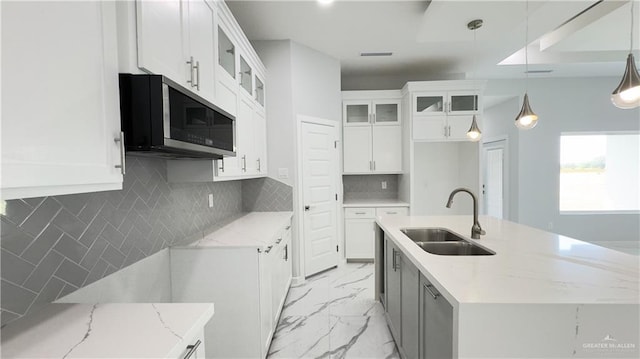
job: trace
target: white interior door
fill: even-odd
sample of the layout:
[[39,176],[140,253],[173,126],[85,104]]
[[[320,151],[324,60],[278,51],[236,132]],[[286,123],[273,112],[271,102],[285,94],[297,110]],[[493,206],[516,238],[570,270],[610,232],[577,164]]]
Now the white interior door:
[[301,127],[302,181],[303,202],[305,207],[303,215],[303,235],[305,258],[305,275],[308,276],[338,265],[337,236],[337,190],[336,186],[338,174],[337,168],[338,158],[335,142],[337,138],[337,127],[306,122],[302,122]]
[[504,166],[505,148],[505,140],[494,142],[485,145],[483,149],[484,159],[484,182],[483,186],[484,206],[484,214],[502,219],[505,217],[505,170]]

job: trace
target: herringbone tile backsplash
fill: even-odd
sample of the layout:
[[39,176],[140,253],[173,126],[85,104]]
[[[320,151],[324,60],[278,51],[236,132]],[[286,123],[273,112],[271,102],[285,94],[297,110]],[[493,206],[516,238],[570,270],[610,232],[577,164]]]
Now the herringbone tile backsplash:
[[[343,195],[345,200],[374,199],[398,199],[398,175],[343,175]],[[382,181],[387,181],[387,188],[383,190],[381,185]]]
[[[242,214],[243,206],[242,181],[200,184],[169,184],[166,180],[166,164],[164,160],[134,157],[127,157],[127,173],[124,180],[123,190],[7,201],[1,220],[1,320],[3,325],[56,299],[97,280],[171,245],[186,243],[202,237],[204,233],[225,225]],[[251,187],[251,195],[265,198],[259,203],[274,201],[273,208],[282,208],[286,198],[262,194],[262,186]],[[207,207],[207,196],[211,192],[214,198],[214,208]],[[253,210],[250,201],[246,200],[245,211]],[[275,194],[277,186],[270,186]]]
[[265,178],[252,179],[242,181],[243,205],[244,212],[256,211],[260,212],[279,211],[293,211],[292,187],[271,178],[267,177]]

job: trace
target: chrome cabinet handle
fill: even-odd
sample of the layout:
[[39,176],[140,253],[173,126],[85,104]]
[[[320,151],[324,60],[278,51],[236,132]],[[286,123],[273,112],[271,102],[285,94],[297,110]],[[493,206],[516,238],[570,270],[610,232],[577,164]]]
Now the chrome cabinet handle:
[[198,339],[195,344],[191,345],[189,345],[185,348],[189,351],[187,353],[183,358],[184,359],[188,359],[194,354],[201,343],[200,339],[199,341]]
[[444,129],[444,135],[443,133],[444,137],[447,137],[447,126],[444,126],[443,131]]
[[291,227],[292,226],[287,226],[286,225],[285,230],[289,230]]
[[242,171],[245,172],[246,172],[246,155],[242,156],[243,165],[242,167]]
[[279,244],[282,240],[282,238],[278,238],[276,242],[276,244]]
[[373,124],[377,123],[376,122],[376,114],[375,113],[371,116],[373,116]]
[[219,169],[223,174],[225,170],[224,169],[224,159],[219,159],[221,160],[218,160],[221,165],[219,168]]
[[259,157],[257,160],[258,168],[258,172],[261,172],[261,160]]
[[196,85],[195,85],[197,90],[200,91],[200,68],[199,61],[196,61],[196,66],[195,64],[194,68],[196,71]]
[[192,88],[195,86],[194,81],[194,60],[193,56],[190,56],[190,58],[186,63],[190,65],[190,79],[186,82],[189,83]]
[[392,247],[392,267],[395,272],[397,269],[397,252],[394,247],[393,249]]
[[369,166],[370,170],[373,170],[373,161],[369,161]]
[[396,214],[398,213],[394,211],[392,212],[388,211],[385,213],[390,214]]
[[376,168],[376,161],[375,160],[371,162],[373,162],[373,169],[375,172]]
[[432,299],[437,299],[442,294],[435,292],[433,292],[431,288],[433,288],[433,285],[429,284],[424,284],[424,289],[434,298]]
[[356,215],[364,215],[367,213],[365,212],[355,212]]
[[121,131],[119,137],[114,139],[114,143],[119,143],[120,147],[120,159],[121,163],[120,165],[116,165],[113,167],[121,169],[121,174],[124,175],[126,174],[125,157],[124,131]]
[[284,260],[287,261],[288,261],[288,245],[286,245],[284,249]]
[[267,247],[265,251],[265,253],[269,253],[271,250],[273,246],[271,245]]

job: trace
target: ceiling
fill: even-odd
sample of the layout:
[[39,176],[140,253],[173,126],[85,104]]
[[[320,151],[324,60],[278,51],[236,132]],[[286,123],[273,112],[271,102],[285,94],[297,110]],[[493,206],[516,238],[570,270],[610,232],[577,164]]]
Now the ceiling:
[[[342,78],[352,76],[412,76],[416,79],[478,78],[524,78],[524,49],[526,30],[526,5],[525,1],[505,0],[500,1],[414,0],[380,1],[370,0],[337,0],[327,7],[314,0],[282,1],[267,1],[226,0],[229,7],[250,40],[277,40],[290,39],[341,60]],[[529,1],[529,70],[553,70],[549,73],[530,75],[544,77],[621,75],[629,49],[631,4],[628,0],[566,0]],[[635,30],[634,49],[638,49],[640,0],[635,0]],[[484,19],[484,25],[476,31],[475,46],[473,31],[467,30],[467,22],[477,18]],[[391,57],[361,57],[360,52],[393,52]]]

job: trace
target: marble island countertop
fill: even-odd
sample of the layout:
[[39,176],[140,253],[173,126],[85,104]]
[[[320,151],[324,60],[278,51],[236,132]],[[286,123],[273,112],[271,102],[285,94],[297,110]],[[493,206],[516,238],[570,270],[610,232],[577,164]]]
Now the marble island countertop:
[[[638,257],[605,248],[557,234],[547,232],[523,225],[490,217],[480,216],[481,227],[487,232],[478,241],[470,239],[472,216],[423,216],[379,217],[376,222],[410,260],[442,293],[448,300],[458,304],[487,303],[517,303],[540,304],[552,303],[607,304],[640,304],[640,261]],[[496,253],[490,256],[449,256],[435,255],[424,251],[402,233],[401,228],[442,227],[450,230]]]
[[177,357],[185,351],[185,346],[194,343],[184,343],[198,334],[214,314],[214,305],[210,303],[135,303],[107,304],[52,304],[37,312],[15,321],[2,329],[2,358],[170,358]]
[[293,212],[251,212],[215,231],[204,236],[204,238],[197,241],[187,247],[193,248],[224,247],[254,247],[262,249],[274,243],[279,230],[287,225],[291,220]]

